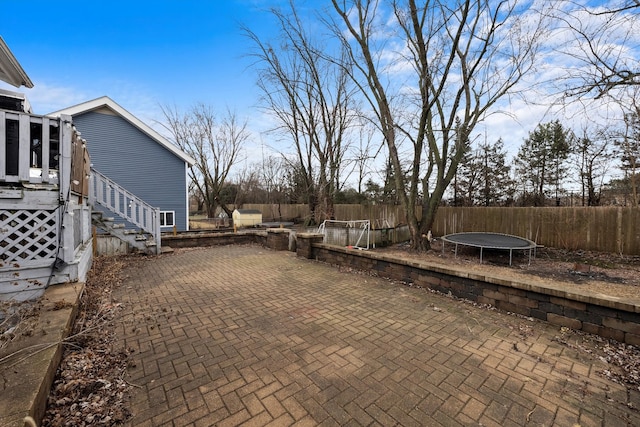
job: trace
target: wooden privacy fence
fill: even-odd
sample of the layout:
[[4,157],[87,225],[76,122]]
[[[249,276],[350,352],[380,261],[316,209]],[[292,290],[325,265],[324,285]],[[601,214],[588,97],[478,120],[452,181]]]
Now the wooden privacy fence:
[[306,218],[310,215],[308,205],[304,204],[244,204],[237,208],[247,209],[256,209],[262,211],[263,221],[268,222],[274,220],[278,220],[287,221],[295,219],[302,220]]
[[546,207],[542,208],[528,207],[511,207],[507,208],[491,207],[443,207],[439,209],[433,229],[434,236],[465,231],[483,231],[505,233],[525,237],[541,245],[570,250],[590,250],[632,255],[640,255],[640,208],[608,206],[610,207]]
[[[406,223],[404,211],[400,206],[347,204],[334,204],[335,215],[337,220],[370,220],[373,228],[392,228],[400,224]],[[309,217],[310,213],[308,205],[304,204],[293,204],[289,205],[285,204],[280,205],[276,204],[243,204],[242,209],[256,209],[261,211],[263,216],[263,221],[278,220],[303,220]]]
[[[631,255],[640,255],[640,208],[608,206],[604,207],[440,207],[432,230],[434,236],[466,231],[484,231],[511,234],[527,238],[541,245],[562,249],[577,250],[590,250]],[[400,206],[370,205],[335,205],[336,219],[343,220],[370,219],[373,228],[393,227],[406,223],[404,211]],[[260,210],[265,218],[279,218],[278,212],[282,213],[282,219],[306,218],[309,214],[308,205],[275,205],[245,204],[243,208]]]

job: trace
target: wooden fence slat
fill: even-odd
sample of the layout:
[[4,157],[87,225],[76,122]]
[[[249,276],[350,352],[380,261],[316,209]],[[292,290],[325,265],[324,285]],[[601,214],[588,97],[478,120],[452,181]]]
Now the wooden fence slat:
[[[640,255],[640,208],[613,206],[599,207],[443,207],[439,208],[432,231],[435,237],[456,232],[473,231],[483,231],[510,234],[524,237],[541,245],[562,249],[598,251],[628,255]],[[336,220],[369,219],[372,223],[388,221],[391,227],[406,223],[405,214],[401,206],[371,205],[340,205],[335,205]],[[244,204],[243,209],[259,209],[263,214],[263,218],[279,218],[273,212],[280,212],[284,219],[307,218],[309,214],[308,205]]]

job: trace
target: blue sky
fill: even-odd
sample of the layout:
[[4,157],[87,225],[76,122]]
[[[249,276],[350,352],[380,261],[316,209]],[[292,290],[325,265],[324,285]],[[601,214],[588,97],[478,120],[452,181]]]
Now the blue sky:
[[[261,152],[261,144],[271,145],[270,136],[264,133],[267,122],[257,108],[259,96],[251,58],[247,56],[252,46],[239,27],[244,24],[261,36],[271,40],[277,35],[273,20],[267,10],[275,6],[286,6],[288,0],[221,0],[89,1],[67,0],[61,3],[39,0],[24,2],[13,0],[0,0],[3,16],[0,33],[35,85],[34,89],[16,88],[0,82],[0,88],[26,93],[35,114],[44,114],[106,95],[146,123],[160,130],[157,121],[163,121],[161,106],[174,106],[183,112],[196,103],[204,103],[223,113],[228,108],[236,111],[241,118],[249,120],[249,126],[253,133],[252,147],[247,147],[249,160],[256,161]],[[589,116],[565,110],[560,114],[542,101],[536,105],[513,99],[502,108],[510,114],[492,115],[483,126],[478,127],[479,138],[487,137],[489,141],[504,137],[506,146],[513,154],[527,135],[537,124],[559,118],[568,124],[575,119],[574,130],[580,131],[579,119],[593,120],[594,115]],[[549,56],[541,72],[555,73],[562,65],[560,56]],[[326,5],[326,1],[311,0],[295,4]],[[639,34],[633,42],[633,48],[638,49]],[[539,92],[532,97],[541,99]]]
[[[240,24],[249,25],[259,33],[269,35],[269,28],[264,26],[267,6],[279,2],[250,0],[168,1],[66,1],[58,4],[44,1],[30,1],[24,4],[13,1],[0,0],[4,13],[13,9],[22,19],[3,20],[0,33],[35,85],[33,90],[19,89],[27,94],[35,114],[43,114],[75,104],[106,95],[143,120],[155,119],[159,105],[174,105],[184,109],[197,102],[203,102],[224,110],[227,106],[243,111],[257,104],[255,77],[249,65],[247,40],[240,31]],[[17,90],[4,84],[5,89]]]

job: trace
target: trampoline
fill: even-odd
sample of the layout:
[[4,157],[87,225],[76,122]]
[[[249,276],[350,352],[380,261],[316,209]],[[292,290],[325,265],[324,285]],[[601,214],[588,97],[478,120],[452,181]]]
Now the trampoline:
[[[529,264],[531,259],[532,250],[538,247],[536,243],[528,239],[516,236],[506,234],[485,232],[464,232],[451,234],[440,237],[445,242],[451,243],[455,245],[455,256],[457,257],[458,244],[460,245],[480,248],[480,263],[482,263],[483,257],[483,249],[488,249],[509,250],[509,265],[512,266],[512,258],[513,250],[529,250]],[[444,242],[441,249],[444,255]]]

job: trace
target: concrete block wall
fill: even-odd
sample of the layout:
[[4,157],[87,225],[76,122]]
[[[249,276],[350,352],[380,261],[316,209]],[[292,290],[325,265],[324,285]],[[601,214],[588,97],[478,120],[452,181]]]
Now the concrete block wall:
[[215,233],[187,233],[183,234],[162,236],[162,246],[166,245],[174,248],[201,247],[221,245],[242,244],[256,243],[266,245],[267,233],[263,231],[249,232],[235,233],[231,232]]
[[440,265],[429,265],[428,263],[395,259],[381,254],[327,245],[314,240],[312,236],[298,235],[298,256],[338,265],[345,265],[358,269],[377,272],[379,276],[410,283],[453,295],[483,304],[489,304],[501,310],[539,319],[553,324],[587,332],[626,343],[640,346],[640,306],[617,298],[591,293],[586,290],[580,293],[565,291],[560,283],[550,283],[544,285],[506,280],[499,277],[475,274],[453,266],[444,268]]
[[243,244],[256,243],[278,251],[288,250],[289,244],[289,235],[291,231],[287,229],[274,228],[272,229],[235,233],[231,232],[215,233],[183,233],[175,235],[168,235],[162,236],[163,245],[169,246],[173,248],[200,247],[222,245]]
[[266,246],[277,251],[284,251],[288,250],[289,246],[289,236],[290,230],[282,228],[276,228],[272,229],[267,229]]

